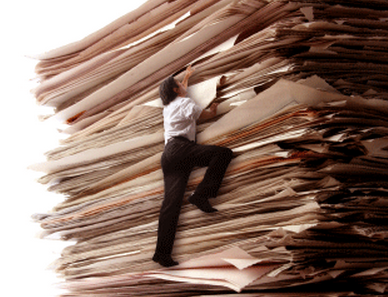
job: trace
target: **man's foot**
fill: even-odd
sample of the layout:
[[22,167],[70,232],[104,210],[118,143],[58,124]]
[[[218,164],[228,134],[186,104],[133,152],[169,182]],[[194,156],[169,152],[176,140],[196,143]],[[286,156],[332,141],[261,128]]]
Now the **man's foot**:
[[196,195],[193,192],[188,199],[188,201],[192,204],[196,206],[202,211],[206,213],[210,213],[218,211],[210,205],[208,199],[194,196]]
[[158,253],[155,253],[152,259],[154,262],[158,263],[163,266],[166,267],[170,267],[178,265],[179,263],[173,260],[170,255],[166,255]]

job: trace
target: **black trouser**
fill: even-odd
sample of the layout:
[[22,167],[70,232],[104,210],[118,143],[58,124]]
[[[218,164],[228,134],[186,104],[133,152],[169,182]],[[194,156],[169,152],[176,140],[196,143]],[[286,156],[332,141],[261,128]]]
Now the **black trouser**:
[[169,141],[165,147],[164,152],[161,159],[161,163],[164,176],[164,200],[160,212],[157,244],[156,249],[156,253],[171,255],[181,207],[185,191],[191,171],[195,166],[204,167],[209,166],[202,181],[197,187],[195,191],[197,196],[209,198],[216,197],[226,170],[232,158],[232,151],[228,148],[223,147],[197,144],[182,137],[177,137]]

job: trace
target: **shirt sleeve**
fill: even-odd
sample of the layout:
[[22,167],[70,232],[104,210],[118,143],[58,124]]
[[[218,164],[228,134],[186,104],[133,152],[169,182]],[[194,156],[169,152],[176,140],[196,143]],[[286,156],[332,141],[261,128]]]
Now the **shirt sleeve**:
[[197,120],[202,112],[203,110],[200,106],[195,103],[195,101],[190,98],[185,98],[188,100],[185,100],[183,106],[182,105],[183,116],[188,119],[193,120]]

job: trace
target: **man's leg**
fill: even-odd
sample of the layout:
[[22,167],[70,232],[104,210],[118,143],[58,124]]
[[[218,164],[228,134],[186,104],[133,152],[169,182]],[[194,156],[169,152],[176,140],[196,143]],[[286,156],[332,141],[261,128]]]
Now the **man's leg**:
[[200,197],[204,199],[212,198],[216,197],[224,176],[227,168],[233,156],[233,152],[228,148],[216,146],[200,145],[196,144],[192,149],[189,156],[190,162],[193,166],[208,167],[204,177],[200,184],[197,187],[194,194],[196,198]]
[[190,172],[189,170],[181,170],[162,157],[162,166],[164,177],[164,190],[165,188],[164,198],[160,212],[157,243],[154,260],[165,266],[172,266],[177,264],[176,262],[172,261],[171,256],[181,207]]

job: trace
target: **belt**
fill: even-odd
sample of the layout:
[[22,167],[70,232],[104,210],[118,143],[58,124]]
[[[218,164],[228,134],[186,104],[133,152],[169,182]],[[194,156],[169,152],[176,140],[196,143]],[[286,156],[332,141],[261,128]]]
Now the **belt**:
[[193,142],[191,141],[185,137],[183,136],[175,136],[173,137],[169,139],[168,139],[167,143],[168,143],[173,140],[181,140],[189,142]]

